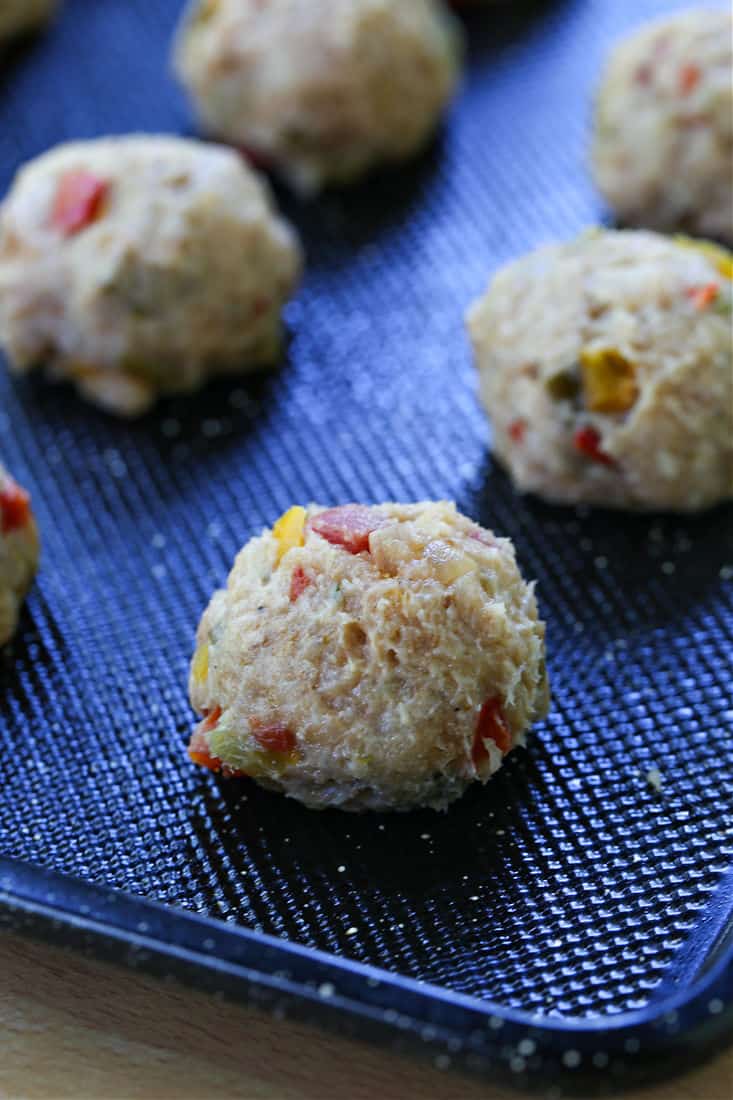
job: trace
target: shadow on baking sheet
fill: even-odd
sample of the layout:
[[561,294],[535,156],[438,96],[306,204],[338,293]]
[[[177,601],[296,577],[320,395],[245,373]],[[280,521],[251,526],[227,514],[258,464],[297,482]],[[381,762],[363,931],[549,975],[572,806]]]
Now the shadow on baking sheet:
[[571,8],[578,0],[522,0],[510,3],[494,3],[488,10],[485,4],[479,3],[474,5],[474,11],[469,0],[460,12],[460,17],[466,28],[466,58],[469,66],[479,68],[491,65],[493,61],[514,43],[536,33],[545,33],[544,23],[564,8]]
[[439,175],[444,158],[445,132],[441,129],[425,150],[418,156],[405,163],[374,169],[362,180],[345,187],[327,189],[314,201],[302,200],[284,187],[275,188],[282,211],[297,228],[303,242],[307,258],[309,276],[344,266],[354,260],[358,252],[399,228],[425,199]]
[[667,512],[641,512],[548,504],[535,495],[515,493],[503,468],[488,455],[472,489],[458,505],[487,527],[513,539],[524,575],[538,581],[538,597],[547,619],[570,610],[576,622],[589,628],[583,636],[583,646],[604,641],[604,622],[615,624],[608,637],[630,632],[648,633],[697,612],[707,598],[718,599],[733,557],[733,505],[723,504],[694,515]]
[[219,452],[225,453],[229,445],[238,445],[259,426],[266,425],[269,418],[268,405],[277,399],[282,375],[289,370],[287,353],[276,367],[208,381],[201,389],[191,393],[160,398],[146,415],[133,419],[117,417],[94,406],[66,382],[50,382],[40,371],[13,382],[29,418],[42,419],[49,432],[60,439],[66,436],[80,441],[95,431],[103,433],[110,449],[144,447],[150,454],[152,461],[164,464],[180,460],[182,456],[213,455]]

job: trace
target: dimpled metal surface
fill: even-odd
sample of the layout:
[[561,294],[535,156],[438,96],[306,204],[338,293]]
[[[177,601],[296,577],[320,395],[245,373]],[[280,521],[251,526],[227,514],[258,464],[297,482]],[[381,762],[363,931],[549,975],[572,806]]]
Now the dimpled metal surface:
[[[184,908],[532,1013],[585,1017],[643,1006],[694,938],[733,855],[733,512],[723,507],[698,517],[638,516],[554,508],[517,496],[490,456],[488,427],[479,406],[462,313],[498,266],[541,241],[568,236],[605,216],[585,171],[590,95],[609,42],[644,18],[684,5],[651,0],[563,0],[511,6],[471,17],[467,80],[439,140],[419,162],[305,206],[279,195],[306,242],[309,271],[287,314],[291,343],[280,371],[167,401],[138,423],[119,423],[82,403],[69,388],[0,376],[0,452],[14,474],[32,493],[43,540],[42,566],[14,644],[2,654],[0,854]],[[537,579],[555,701],[551,714],[485,789],[475,789],[444,815],[364,816],[312,812],[243,781],[224,782],[190,765],[184,752],[192,721],[185,685],[196,623],[212,589],[224,581],[237,548],[293,503],[424,499],[453,498],[461,509],[514,541],[524,574]],[[69,0],[55,27],[5,60],[0,75],[0,187],[4,192],[18,164],[58,141],[132,130],[193,132],[184,100],[167,74],[168,46],[180,5],[171,2]]]

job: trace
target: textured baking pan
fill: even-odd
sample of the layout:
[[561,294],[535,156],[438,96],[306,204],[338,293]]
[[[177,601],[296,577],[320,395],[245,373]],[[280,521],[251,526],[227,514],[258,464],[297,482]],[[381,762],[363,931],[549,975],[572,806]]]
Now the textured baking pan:
[[[499,264],[542,240],[570,235],[604,215],[584,170],[589,95],[608,42],[642,18],[676,6],[651,0],[515,4],[471,18],[469,68],[463,92],[438,143],[418,164],[306,206],[280,195],[307,244],[308,277],[287,315],[291,336],[286,360],[276,374],[211,386],[193,398],[166,401],[139,423],[121,424],[82,404],[69,389],[0,377],[0,453],[34,497],[43,537],[43,565],[14,644],[0,656],[0,911],[8,924],[380,1040],[425,1046],[441,1066],[462,1065],[546,1087],[593,1089],[670,1070],[725,1040],[733,1022],[733,511],[725,507],[693,519],[557,509],[517,496],[490,457],[488,427],[479,409],[461,313]],[[223,581],[237,547],[293,502],[453,497],[464,511],[514,539],[524,571],[538,580],[554,694],[553,713],[486,789],[472,792],[444,815],[354,816],[315,814],[243,781],[223,782],[190,766],[184,752],[191,721],[185,686],[195,624],[211,589]],[[69,0],[53,31],[17,51],[0,69],[0,189],[20,162],[59,140],[134,129],[190,131],[186,106],[167,74],[167,47],[179,5],[173,2]]]

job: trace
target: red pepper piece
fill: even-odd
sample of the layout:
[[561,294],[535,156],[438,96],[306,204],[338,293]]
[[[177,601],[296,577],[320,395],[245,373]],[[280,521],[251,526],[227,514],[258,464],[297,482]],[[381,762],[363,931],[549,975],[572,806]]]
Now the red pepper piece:
[[355,504],[348,504],[322,512],[310,521],[310,528],[331,544],[340,546],[352,554],[356,554],[369,550],[369,535],[374,531],[388,524],[390,520],[371,507]]
[[222,763],[220,759],[212,755],[209,750],[204,737],[198,729],[192,736],[188,749],[188,754],[190,759],[193,763],[206,768],[215,772],[221,771],[222,767]]
[[252,167],[260,171],[266,172],[270,170],[274,167],[274,159],[272,155],[245,144],[240,144],[235,147]]
[[650,64],[640,64],[636,69],[634,73],[634,79],[635,83],[641,86],[647,86],[651,84],[653,76],[653,70]]
[[491,739],[504,756],[512,747],[512,737],[502,707],[501,700],[497,697],[493,697],[485,701],[480,711],[475,732],[472,753],[472,760],[476,767],[490,755],[483,742]]
[[216,727],[222,712],[221,707],[217,706],[210,711],[205,713],[204,720],[195,730],[189,743],[188,754],[192,762],[217,772],[221,770],[222,764],[221,760],[210,753],[206,734]]
[[3,487],[0,491],[0,520],[3,534],[7,534],[13,531],[21,529],[26,526],[30,518],[30,495],[16,483],[13,479],[8,477]]
[[277,754],[288,754],[296,748],[296,736],[288,727],[278,723],[266,724],[261,723],[257,720],[252,720],[251,725],[254,738],[260,746],[265,751]]
[[522,419],[516,419],[509,424],[508,431],[510,438],[517,443],[522,443],[525,437],[527,425],[526,421]]
[[223,764],[221,760],[210,753],[204,739],[199,743],[199,734],[195,732],[189,746],[188,753],[189,757],[193,763],[206,768],[216,773],[220,773],[226,778],[247,778],[247,773],[243,770],[231,768]]
[[686,293],[691,300],[696,309],[703,310],[717,299],[720,287],[717,283],[712,282],[704,285],[689,288]]
[[66,237],[74,235],[95,221],[101,212],[102,206],[109,189],[109,183],[84,170],[70,171],[60,179],[54,200],[51,216],[51,224]]
[[699,66],[692,64],[686,64],[680,69],[678,83],[679,90],[681,94],[686,95],[692,92],[698,84],[701,78],[701,72]]
[[214,729],[218,723],[222,713],[222,708],[217,705],[210,711],[204,712],[205,719],[200,728],[203,733],[207,733]]
[[314,583],[312,579],[301,566],[296,566],[292,574],[289,593],[290,602],[294,603],[306,589]]
[[587,426],[576,431],[573,438],[573,444],[576,450],[588,458],[592,460],[608,466],[615,466],[615,460],[601,449],[601,438],[599,433],[593,426]]
[[222,763],[221,759],[210,753],[206,734],[215,728],[221,716],[221,707],[217,706],[205,714],[204,721],[197,727],[192,736],[188,749],[188,755],[192,762],[215,772],[221,772],[226,778],[235,778],[246,777],[246,772],[230,768]]

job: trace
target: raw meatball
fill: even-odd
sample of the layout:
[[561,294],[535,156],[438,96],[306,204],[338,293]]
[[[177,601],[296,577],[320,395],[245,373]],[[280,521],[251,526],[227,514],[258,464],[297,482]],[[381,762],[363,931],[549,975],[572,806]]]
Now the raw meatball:
[[648,25],[618,46],[612,54],[598,95],[593,159],[597,185],[620,218],[628,223],[662,229],[679,228],[700,235],[733,241],[733,90],[731,81],[733,24],[729,9],[689,11]]
[[0,43],[19,34],[23,34],[36,29],[50,18],[57,5],[57,0],[0,0]]
[[228,775],[245,774],[314,808],[405,810],[420,806],[443,808],[476,780],[486,783],[532,722],[546,715],[549,699],[544,657],[544,626],[538,619],[533,587],[522,580],[510,540],[500,539],[457,512],[453,503],[293,508],[239,553],[225,590],[216,592],[200,623],[190,682],[192,704],[205,717],[193,734],[189,751],[193,761]]
[[260,161],[273,164],[301,191],[312,192],[328,181],[344,182],[362,173],[375,162],[401,160],[415,153],[429,138],[455,88],[459,70],[460,40],[457,24],[437,0],[270,0],[265,6],[257,0],[199,0],[191,5],[179,32],[175,52],[175,70],[194,97],[203,124],[214,134],[246,147]]
[[493,424],[493,447],[521,490],[535,491],[552,500],[634,508],[699,509],[733,495],[733,368],[731,342],[731,256],[714,245],[685,239],[674,241],[649,232],[591,232],[570,243],[546,247],[500,270],[485,296],[469,311],[468,322],[479,370],[482,397]]
[[0,464],[0,646],[10,639],[16,628],[20,606],[36,572],[39,552],[39,545],[37,529],[31,510],[29,497]]
[[293,232],[274,212],[268,189],[233,150],[171,137],[133,136],[62,145],[22,169],[0,211],[0,337],[13,367],[22,372],[43,364],[55,375],[71,378],[87,398],[115,413],[132,416],[148,409],[157,394],[193,390],[209,375],[238,372],[277,360],[281,341],[280,309],[293,288],[300,270],[300,250]]

